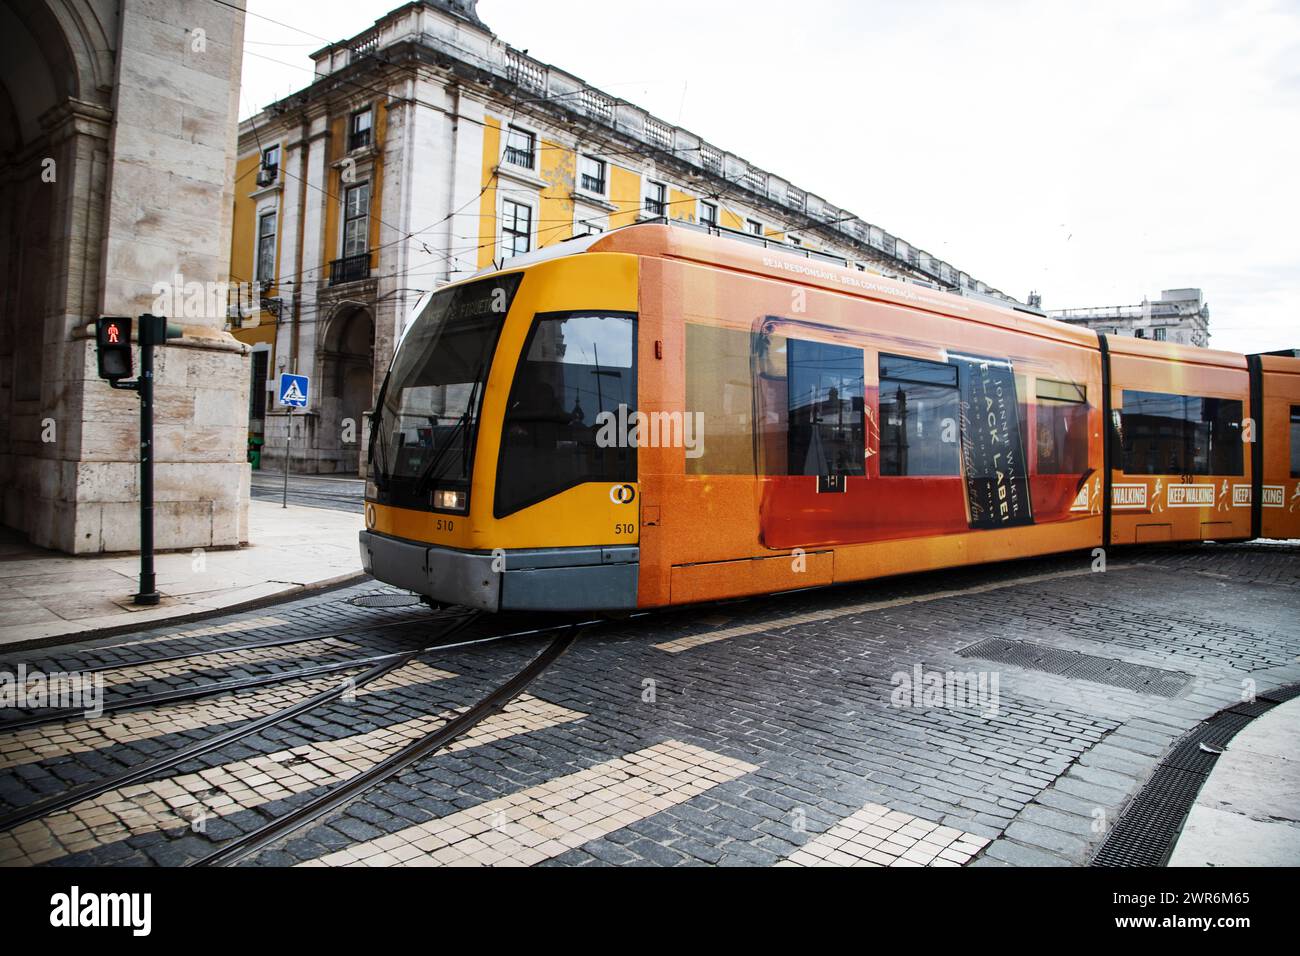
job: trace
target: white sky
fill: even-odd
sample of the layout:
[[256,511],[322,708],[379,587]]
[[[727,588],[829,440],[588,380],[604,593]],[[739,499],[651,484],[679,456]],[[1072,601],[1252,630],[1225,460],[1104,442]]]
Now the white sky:
[[[479,15],[502,39],[795,182],[1021,299],[1037,288],[1046,308],[1130,304],[1168,288],[1201,287],[1210,305],[1212,346],[1246,352],[1300,345],[1300,0],[1269,2],[1076,2],[993,0],[818,0],[709,3],[698,0],[479,0]],[[311,81],[311,51],[364,30],[401,0],[249,0],[241,112],[244,117]]]

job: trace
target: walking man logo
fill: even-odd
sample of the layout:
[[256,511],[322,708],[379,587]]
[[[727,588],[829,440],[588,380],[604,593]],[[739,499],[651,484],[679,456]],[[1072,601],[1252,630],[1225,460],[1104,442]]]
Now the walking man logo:
[[1152,494],[1151,513],[1156,513],[1163,512],[1164,508],[1162,499],[1163,489],[1163,479],[1158,477]]
[[1230,504],[1229,483],[1227,479],[1224,479],[1219,493],[1216,511],[1226,511],[1230,510]]
[[1288,513],[1295,512],[1299,504],[1300,506],[1300,483],[1297,483],[1289,503]]

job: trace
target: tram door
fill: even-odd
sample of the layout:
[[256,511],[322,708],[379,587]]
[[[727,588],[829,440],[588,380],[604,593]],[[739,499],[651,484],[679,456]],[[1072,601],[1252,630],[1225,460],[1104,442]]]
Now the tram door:
[[867,417],[864,351],[817,327],[768,318],[755,342],[755,368],[760,475],[762,487],[760,525],[765,546],[778,549],[836,544],[857,539],[854,526],[867,507],[866,455]]

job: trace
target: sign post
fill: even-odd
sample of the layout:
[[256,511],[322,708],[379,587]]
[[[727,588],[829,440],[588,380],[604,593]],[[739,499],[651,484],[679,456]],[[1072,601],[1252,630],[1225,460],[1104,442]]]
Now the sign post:
[[145,314],[140,316],[136,339],[140,350],[140,377],[133,381],[122,381],[132,374],[130,336],[132,323],[130,317],[104,317],[97,320],[95,326],[99,375],[108,380],[111,388],[136,391],[140,399],[140,561],[139,588],[132,602],[143,607],[160,603],[160,595],[156,588],[154,561],[154,469],[153,440],[154,374],[153,348],[183,334],[180,326],[168,323],[164,317]]
[[288,409],[287,419],[286,454],[284,465],[282,496],[282,508],[287,508],[287,501],[290,455],[292,436],[292,421],[294,408],[307,408],[310,383],[309,376],[281,372],[279,380],[278,401],[281,406]]

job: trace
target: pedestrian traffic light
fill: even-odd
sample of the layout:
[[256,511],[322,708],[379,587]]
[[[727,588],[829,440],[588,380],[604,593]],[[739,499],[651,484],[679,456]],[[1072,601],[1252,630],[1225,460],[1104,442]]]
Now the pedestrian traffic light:
[[106,379],[111,383],[131,376],[133,372],[133,357],[131,339],[132,319],[128,317],[100,317],[96,323],[96,334],[98,369],[99,377]]

